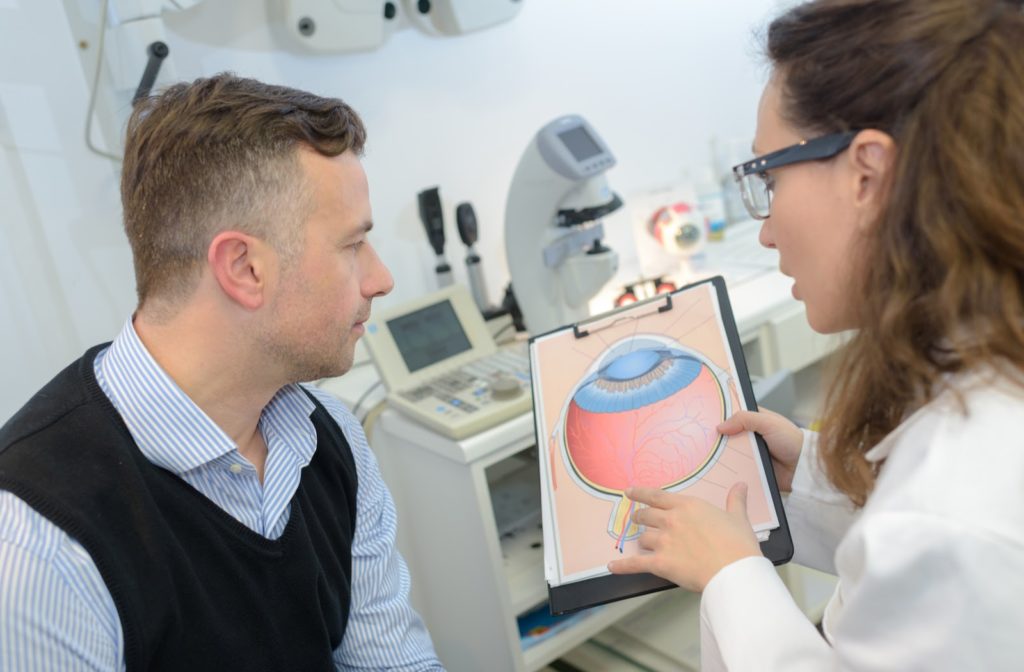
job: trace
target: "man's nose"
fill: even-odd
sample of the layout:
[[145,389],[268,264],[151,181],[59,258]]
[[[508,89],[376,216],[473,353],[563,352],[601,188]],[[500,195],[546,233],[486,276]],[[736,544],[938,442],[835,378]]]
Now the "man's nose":
[[370,272],[364,284],[365,291],[365,295],[369,297],[383,296],[391,292],[394,286],[394,280],[392,274],[377,254],[375,250],[372,250],[372,259],[370,263]]

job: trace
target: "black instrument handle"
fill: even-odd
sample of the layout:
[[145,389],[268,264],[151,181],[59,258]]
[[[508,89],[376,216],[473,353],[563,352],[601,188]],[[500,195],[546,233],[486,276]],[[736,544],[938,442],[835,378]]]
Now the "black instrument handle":
[[154,41],[148,46],[147,51],[148,60],[142,77],[132,100],[133,105],[141,99],[147,97],[150,93],[155,83],[161,66],[163,62],[169,54],[169,48],[163,41]]
[[456,212],[456,217],[459,234],[462,241],[467,247],[474,245],[478,239],[478,224],[474,209],[469,202],[465,202],[458,205]]

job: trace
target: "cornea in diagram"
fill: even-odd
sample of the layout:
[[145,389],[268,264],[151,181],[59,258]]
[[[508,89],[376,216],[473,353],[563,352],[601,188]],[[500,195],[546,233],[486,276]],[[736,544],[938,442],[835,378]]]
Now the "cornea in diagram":
[[633,505],[622,493],[632,485],[678,491],[699,480],[718,458],[726,441],[714,428],[732,413],[728,374],[699,353],[686,348],[672,339],[652,335],[632,336],[611,345],[596,358],[563,407],[558,427],[560,452],[576,484],[591,495],[614,502],[607,530],[620,553],[626,541],[636,538],[640,531],[631,521]]

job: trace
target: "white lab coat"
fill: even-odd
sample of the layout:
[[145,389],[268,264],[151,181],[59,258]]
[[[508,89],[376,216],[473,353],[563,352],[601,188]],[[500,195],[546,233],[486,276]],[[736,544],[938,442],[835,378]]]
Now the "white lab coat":
[[839,575],[839,583],[822,620],[828,642],[823,639],[794,603],[768,560],[750,557],[725,567],[709,582],[701,601],[702,669],[739,671],[870,670],[912,671],[1024,670],[1024,393],[1018,388],[974,374],[957,379],[969,412],[964,416],[949,391],[916,412],[866,455],[872,461],[886,460],[864,510],[855,511],[846,498],[829,486],[817,463],[816,436],[808,431],[786,508],[794,539],[796,562]]

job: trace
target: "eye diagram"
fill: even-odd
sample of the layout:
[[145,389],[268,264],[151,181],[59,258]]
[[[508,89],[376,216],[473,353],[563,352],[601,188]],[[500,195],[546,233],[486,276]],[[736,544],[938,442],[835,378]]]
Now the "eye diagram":
[[580,381],[563,410],[561,453],[576,483],[590,494],[615,502],[607,529],[620,553],[625,542],[639,535],[638,527],[630,521],[633,505],[622,493],[632,485],[678,491],[699,479],[716,461],[726,440],[714,428],[731,414],[727,374],[701,355],[683,348],[677,342],[649,337],[633,337],[610,347]]

